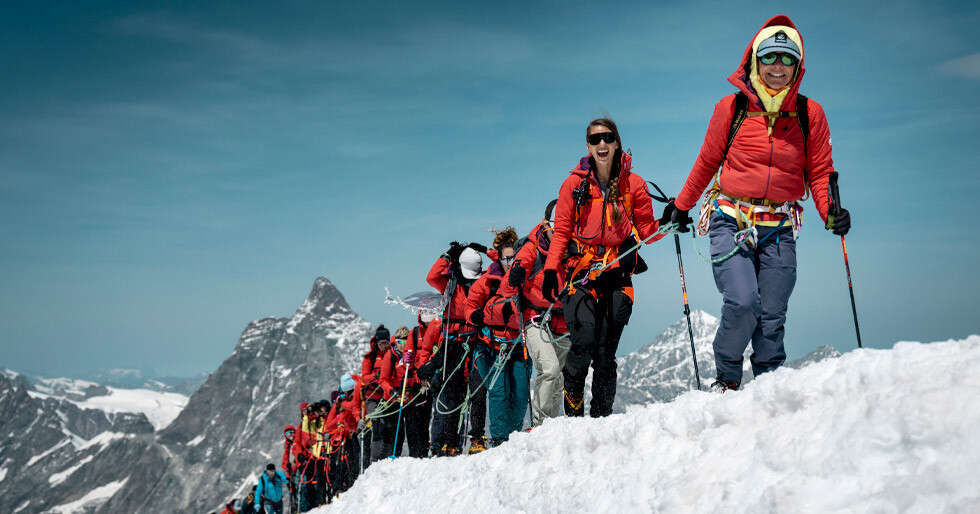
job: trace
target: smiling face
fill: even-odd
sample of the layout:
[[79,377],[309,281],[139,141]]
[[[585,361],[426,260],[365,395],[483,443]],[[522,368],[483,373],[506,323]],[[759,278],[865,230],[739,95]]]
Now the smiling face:
[[[587,138],[587,149],[599,167],[608,169],[611,165],[615,150],[619,149],[619,144],[614,140],[610,143],[606,141],[610,136],[600,139],[594,146]],[[601,125],[593,125],[588,128],[588,136],[606,133],[610,134],[614,136],[614,132],[609,128]]]
[[500,261],[501,265],[505,271],[509,270],[513,262],[513,259],[515,255],[515,250],[511,247],[504,247],[500,252]]
[[790,66],[782,64],[781,59],[777,58],[773,64],[766,65],[760,60],[757,61],[759,71],[759,75],[764,84],[771,89],[780,90],[789,84],[792,80],[795,74],[795,64]]

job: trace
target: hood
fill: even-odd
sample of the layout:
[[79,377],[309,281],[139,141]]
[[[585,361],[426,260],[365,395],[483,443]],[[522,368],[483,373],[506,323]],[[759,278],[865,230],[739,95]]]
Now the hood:
[[[575,174],[584,177],[589,176],[592,172],[592,168],[590,159],[591,155],[587,155],[581,158],[578,166],[574,169],[570,171],[570,174]],[[631,167],[631,155],[625,151],[621,151],[620,177],[626,177],[630,173]]]
[[768,20],[756,33],[754,37],[750,40],[737,69],[728,77],[728,81],[748,96],[755,106],[766,107],[761,98],[769,95],[764,91],[760,95],[752,83],[751,76],[757,73],[755,62],[755,55],[758,45],[761,41],[782,30],[798,45],[802,56],[798,65],[795,79],[788,89],[779,110],[795,111],[796,99],[805,70],[805,51],[801,35],[791,20],[786,15],[776,15]]
[[293,425],[288,425],[284,427],[283,432],[284,437],[286,433],[287,432],[291,430],[295,433],[297,430]]
[[494,261],[489,267],[487,271],[488,274],[496,276],[504,276],[506,272],[504,270],[502,266],[499,261]]
[[309,402],[301,402],[299,405],[301,415],[305,414],[307,409],[310,406]]

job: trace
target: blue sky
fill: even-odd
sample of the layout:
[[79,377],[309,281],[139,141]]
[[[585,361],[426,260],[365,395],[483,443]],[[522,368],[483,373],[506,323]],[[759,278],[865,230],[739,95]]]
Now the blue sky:
[[[410,322],[406,312],[382,303],[385,285],[400,295],[426,290],[425,272],[451,239],[489,241],[488,227],[514,224],[522,233],[532,227],[584,150],[583,131],[588,120],[607,113],[617,120],[639,173],[676,193],[697,156],[713,104],[733,89],[725,80],[758,27],[772,14],[788,13],[804,35],[808,68],[801,91],[822,104],[829,118],[843,198],[855,221],[848,242],[865,345],[886,348],[898,340],[942,340],[977,333],[980,233],[971,223],[978,186],[975,141],[980,131],[980,9],[975,2],[850,3],[781,2],[779,11],[727,2],[509,4],[283,3],[274,7],[214,2],[200,8],[125,3],[0,7],[0,51],[7,69],[0,90],[0,366],[49,375],[75,374],[99,368],[132,367],[179,375],[212,370],[230,353],[245,323],[259,317],[292,315],[319,274],[333,279],[362,317],[391,325]],[[786,342],[791,359],[825,343],[846,351],[855,346],[839,240],[823,230],[810,202],[799,252],[799,280],[790,305]],[[637,303],[620,350],[635,350],[682,316],[675,256],[670,241],[643,250],[652,271],[636,278]],[[707,265],[697,259],[686,237],[684,247],[692,305],[717,315],[722,305]]]

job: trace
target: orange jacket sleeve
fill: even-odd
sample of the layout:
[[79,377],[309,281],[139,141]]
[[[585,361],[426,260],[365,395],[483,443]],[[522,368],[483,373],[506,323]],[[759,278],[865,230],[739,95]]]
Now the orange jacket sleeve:
[[809,179],[809,186],[814,203],[822,219],[826,222],[830,203],[828,188],[830,174],[834,171],[829,126],[821,105],[811,99],[808,99],[808,112],[810,127],[810,133],[807,142],[807,167]]
[[[638,175],[634,174],[630,174],[630,194],[632,198],[633,210],[633,217],[632,221],[641,239],[645,239],[655,233],[659,228],[659,222],[655,216],[653,210],[651,198],[648,193],[646,182]],[[666,234],[662,234],[647,241],[647,245],[662,238]]]
[[555,211],[554,229],[548,255],[544,269],[557,271],[562,264],[574,229],[574,201],[572,194],[578,178],[569,177],[561,186]]

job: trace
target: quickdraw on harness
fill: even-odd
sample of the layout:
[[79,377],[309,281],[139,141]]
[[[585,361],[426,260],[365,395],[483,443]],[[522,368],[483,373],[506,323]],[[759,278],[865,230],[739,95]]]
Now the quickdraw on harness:
[[[713,185],[703,195],[698,222],[696,228],[696,234],[703,237],[708,234],[711,214],[715,212],[734,220],[739,230],[733,235],[734,245],[731,251],[718,257],[706,258],[695,244],[694,248],[701,259],[711,264],[723,262],[733,256],[747,244],[751,247],[756,247],[774,234],[778,242],[780,230],[789,222],[793,230],[794,240],[798,237],[802,227],[802,208],[797,201],[780,202],[771,200],[738,196],[724,192],[720,184],[720,176],[735,137],[745,118],[757,116],[767,116],[772,124],[776,118],[796,118],[803,136],[804,148],[804,156],[808,155],[809,120],[808,113],[808,98],[798,93],[796,103],[797,111],[779,111],[775,112],[755,111],[748,111],[748,97],[740,91],[735,97],[735,109],[729,129],[726,145],[722,155],[721,165],[715,175]],[[760,214],[779,216],[780,220],[778,225],[760,240],[756,226]],[[804,163],[804,185],[803,200],[809,197],[808,171]],[[726,213],[720,204],[719,200],[732,206],[733,216]]]

